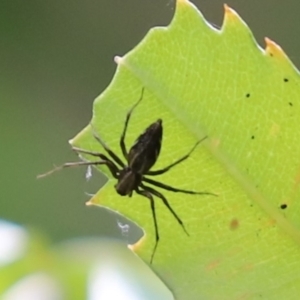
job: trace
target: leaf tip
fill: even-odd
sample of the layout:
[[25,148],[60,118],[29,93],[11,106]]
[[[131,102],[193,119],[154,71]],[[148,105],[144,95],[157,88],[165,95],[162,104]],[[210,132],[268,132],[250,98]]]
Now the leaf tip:
[[144,242],[146,235],[144,234],[136,243],[132,244],[128,244],[128,248],[134,252],[136,253]]
[[189,1],[187,0],[177,0],[177,5],[185,5],[189,3]]
[[230,11],[230,7],[225,3],[223,4],[225,12],[226,13],[229,9]]
[[231,8],[226,4],[224,4],[225,17],[227,20],[232,22],[236,21],[240,19],[237,13]]
[[93,198],[92,198],[85,203],[86,206],[91,206],[95,204],[92,202],[92,200]]
[[275,58],[282,63],[287,67],[290,69],[296,70],[298,74],[298,69],[297,71],[296,68],[290,60],[289,58],[282,48],[276,43],[270,39],[266,37],[265,38],[266,47],[265,49],[265,53],[270,56]]
[[122,63],[123,58],[119,56],[115,56],[114,59],[115,63],[119,65],[120,64]]
[[85,204],[86,206],[99,205],[99,200],[96,199],[99,198],[99,191],[98,193],[92,196]]
[[265,48],[266,53],[272,56],[277,55],[275,54],[279,55],[283,55],[284,54],[282,48],[273,41],[270,39],[266,37],[265,36],[266,50]]

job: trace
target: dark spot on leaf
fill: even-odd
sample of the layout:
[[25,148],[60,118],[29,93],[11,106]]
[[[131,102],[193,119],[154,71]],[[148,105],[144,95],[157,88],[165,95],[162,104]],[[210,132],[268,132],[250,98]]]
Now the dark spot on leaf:
[[230,229],[232,230],[236,230],[239,226],[239,221],[236,219],[232,219],[230,223]]
[[270,53],[270,56],[273,57],[273,53]]
[[290,104],[288,105],[293,106],[293,103],[291,102],[288,103]]
[[251,139],[255,139],[255,136],[253,135],[252,134]]
[[250,93],[247,93],[246,96],[248,99],[250,97]]
[[287,204],[284,203],[280,205],[281,210],[282,209],[286,209],[287,208]]
[[288,78],[284,78],[284,82],[288,82],[290,80]]

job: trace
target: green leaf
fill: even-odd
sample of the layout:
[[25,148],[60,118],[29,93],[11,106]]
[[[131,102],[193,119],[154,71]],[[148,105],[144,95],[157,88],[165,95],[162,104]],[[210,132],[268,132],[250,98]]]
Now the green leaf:
[[[140,133],[151,123],[161,117],[164,122],[164,132],[162,152],[154,169],[166,166],[188,152],[196,141],[208,134],[209,139],[202,143],[189,159],[167,173],[156,178],[162,182],[181,188],[217,193],[220,197],[187,195],[163,191],[173,208],[184,222],[190,236],[186,235],[174,218],[160,200],[156,198],[156,209],[161,237],[152,267],[174,293],[175,299],[296,299],[300,291],[300,231],[300,203],[299,199],[300,167],[300,132],[298,123],[300,90],[299,73],[278,45],[266,38],[266,49],[260,49],[247,26],[233,10],[225,5],[225,17],[222,29],[218,30],[209,25],[193,5],[185,0],[178,0],[175,16],[171,24],[165,28],[154,28],[136,48],[122,58],[115,58],[118,65],[116,74],[110,86],[95,101],[92,122],[97,131],[110,147],[121,157],[119,142],[126,114],[140,96],[141,90],[145,86],[144,98],[135,111],[130,122],[126,142],[128,148]],[[153,222],[148,199],[135,194],[132,198],[119,197],[114,189],[115,181],[105,167],[101,169],[112,179],[91,201],[96,204],[118,211],[133,220],[145,230],[146,237],[134,248],[145,261],[149,263],[155,240]],[[104,152],[93,137],[89,125],[71,143],[85,149]]]

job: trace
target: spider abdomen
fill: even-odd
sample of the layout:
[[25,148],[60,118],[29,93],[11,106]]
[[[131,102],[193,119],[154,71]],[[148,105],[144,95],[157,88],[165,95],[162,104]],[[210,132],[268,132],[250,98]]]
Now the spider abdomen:
[[162,120],[159,119],[146,128],[145,132],[140,135],[137,139],[134,144],[131,148],[128,155],[128,164],[131,169],[135,172],[139,174],[144,174],[151,169],[151,168],[155,163],[158,158],[160,152],[163,130],[162,124]]

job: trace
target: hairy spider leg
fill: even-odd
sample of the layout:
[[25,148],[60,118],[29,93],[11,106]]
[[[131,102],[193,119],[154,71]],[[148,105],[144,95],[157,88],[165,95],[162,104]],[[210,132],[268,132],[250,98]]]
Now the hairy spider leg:
[[[109,169],[114,178],[118,179],[118,175],[120,171],[118,167],[115,163],[115,162],[110,159],[105,155],[104,154],[79,148],[75,147],[72,147],[72,150],[78,153],[87,154],[92,156],[101,158],[102,160],[107,162],[107,166]],[[95,165],[95,163],[94,162],[90,162],[89,161],[90,165]]]
[[[58,167],[56,167],[48,172],[37,176],[38,179],[41,178],[45,177],[53,173],[62,169],[70,167],[81,166],[86,165],[84,166],[95,165],[107,165],[110,170],[112,171],[115,169],[111,168],[111,161],[95,161],[93,162],[72,162],[66,163]],[[111,174],[116,178],[114,173]]]
[[173,163],[162,169],[151,171],[151,170],[146,173],[146,175],[154,176],[162,174],[168,171],[172,168],[185,160],[189,158],[189,157],[193,152],[199,144],[207,138],[207,136],[205,136],[205,137],[195,143],[195,144],[189,152],[185,155],[177,160]]
[[188,190],[182,189],[180,189],[167,185],[157,181],[149,178],[143,177],[142,180],[143,181],[151,184],[155,186],[169,191],[183,193],[187,194],[204,195],[218,196],[218,195],[213,193],[207,192],[200,192]]
[[143,190],[139,190],[138,187],[135,191],[139,194],[145,197],[150,201],[150,205],[152,213],[152,215],[154,223],[155,231],[155,244],[152,253],[150,261],[150,264],[152,264],[154,256],[155,253],[157,248],[160,237],[159,236],[158,226],[157,221],[155,207],[155,203],[152,195],[149,191]]
[[183,222],[177,214],[173,209],[169,203],[167,199],[163,194],[156,190],[148,186],[146,186],[143,184],[140,186],[145,190],[149,191],[152,195],[156,196],[162,200],[164,204],[172,214],[178,222],[183,229],[185,233],[189,236],[189,234],[185,227]]
[[150,264],[152,264],[154,256],[156,252],[158,246],[159,240],[160,239],[158,226],[155,207],[155,202],[153,198],[153,195],[159,198],[163,201],[163,203],[168,209],[178,222],[179,224],[183,229],[185,233],[189,236],[189,234],[186,229],[183,222],[180,218],[172,208],[169,203],[165,196],[156,190],[148,186],[146,186],[142,184],[141,187],[143,190],[136,189],[135,191],[139,194],[149,199],[150,201],[151,208],[152,214],[155,230],[155,244],[152,253],[151,257]]
[[143,98],[144,91],[144,87],[143,86],[139,100],[136,102],[128,112],[126,116],[125,122],[122,134],[120,140],[120,145],[123,155],[127,162],[128,162],[128,152],[126,147],[125,140],[128,124],[130,120],[131,116],[132,113],[137,106],[141,101]]
[[115,162],[122,168],[126,167],[125,166],[124,162],[118,157],[118,155],[113,152],[105,143],[101,138],[99,134],[96,132],[95,128],[91,122],[90,124],[92,129],[92,133],[94,137],[101,145],[104,149]]

